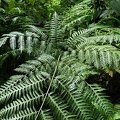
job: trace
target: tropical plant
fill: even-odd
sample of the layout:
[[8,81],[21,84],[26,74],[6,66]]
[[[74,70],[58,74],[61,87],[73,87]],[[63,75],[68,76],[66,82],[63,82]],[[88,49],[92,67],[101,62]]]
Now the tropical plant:
[[89,0],[85,0],[77,4],[70,8],[71,9],[67,11],[64,16],[63,23],[62,22],[63,26],[63,29],[69,30],[70,32],[74,30],[74,31],[79,29],[80,28],[87,28],[88,24],[91,22],[93,14],[93,9],[90,8],[90,5],[91,1]]
[[[0,43],[0,47],[7,46],[9,45],[10,52],[14,53],[16,50],[20,54],[26,51],[34,58],[27,61],[15,69],[16,75],[11,76],[4,84],[0,86],[0,118],[3,120],[10,120],[14,119],[27,120],[57,120],[55,119],[64,120],[109,120],[113,119],[115,112],[113,106],[106,96],[104,88],[97,84],[89,84],[87,80],[89,76],[93,76],[99,74],[99,70],[107,70],[105,69],[114,70],[119,69],[120,55],[120,51],[118,45],[120,41],[119,28],[110,28],[109,26],[95,25],[88,26],[89,22],[86,21],[86,25],[84,27],[82,19],[76,19],[83,17],[85,12],[84,10],[77,16],[68,12],[69,19],[66,20],[65,17],[58,16],[56,12],[53,15],[50,21],[48,21],[43,29],[40,28],[34,25],[23,25],[21,31],[11,31],[5,35],[5,33],[1,36]],[[87,8],[87,6],[81,4],[89,2],[91,1],[87,0],[75,6],[69,11],[73,11],[75,13],[75,9],[77,10],[79,6]],[[78,27],[77,31],[75,31],[76,22],[71,21],[81,21]],[[3,54],[2,54],[0,63],[3,63],[4,59]],[[90,16],[87,12],[91,19],[92,12],[90,12]],[[68,30],[71,26],[72,30]],[[66,31],[69,33],[66,36]],[[86,11],[88,12],[88,8]]]
[[[113,26],[115,27],[119,27],[120,25],[119,16],[120,16],[119,12],[120,14],[119,3],[120,5],[119,0],[105,0],[107,1],[99,0],[94,0],[94,4],[93,6],[95,10],[94,9],[93,21],[104,24],[111,25],[113,28]],[[98,3],[100,4],[97,4]]]
[[[33,25],[40,26],[41,28],[47,19],[45,17],[47,17],[49,13],[45,6],[42,4],[45,4],[45,1],[41,2],[42,1],[36,1],[35,0],[33,5],[33,3],[30,3],[34,1],[27,1],[28,0],[23,1],[19,1],[11,0],[9,1],[1,1],[0,16],[0,36],[1,40],[0,45],[4,44],[4,46],[1,46],[0,51],[1,56],[0,57],[0,62],[1,60],[0,67],[0,78],[2,77],[1,83],[3,83],[13,74],[15,74],[16,73],[12,70],[14,69],[20,65],[20,64],[29,59],[34,58],[34,55],[31,50],[35,51],[36,47],[40,47],[38,46],[34,47],[35,43],[36,45],[38,41],[38,36],[42,38],[42,33],[40,33],[40,29],[37,37],[36,31],[38,33],[35,27],[31,26]],[[14,63],[10,64],[9,65],[9,61],[14,61]],[[43,14],[46,14],[46,16],[43,16]],[[33,36],[33,30],[35,30]],[[34,38],[34,42],[33,39],[30,38]],[[4,69],[3,71],[3,67],[4,65]],[[43,35],[45,38],[46,36]],[[29,54],[29,55],[27,54],[28,52]],[[6,3],[5,5],[3,4]],[[40,11],[42,12],[37,12]],[[8,43],[10,42],[11,44]],[[41,9],[42,7],[42,11]],[[21,54],[20,52],[21,50]],[[7,67],[6,65],[7,63]]]
[[119,9],[120,1],[118,0],[112,0],[111,2],[111,6],[115,12],[119,15],[120,15],[120,7]]

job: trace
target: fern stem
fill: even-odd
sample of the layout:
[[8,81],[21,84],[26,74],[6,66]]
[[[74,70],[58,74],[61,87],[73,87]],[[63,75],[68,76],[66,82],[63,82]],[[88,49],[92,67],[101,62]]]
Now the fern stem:
[[35,120],[37,120],[38,117],[40,112],[41,111],[47,97],[49,93],[49,91],[53,82],[55,76],[58,66],[60,59],[60,54],[57,61],[54,71],[54,72],[51,79],[50,83],[44,98],[39,110],[37,115],[36,116]]

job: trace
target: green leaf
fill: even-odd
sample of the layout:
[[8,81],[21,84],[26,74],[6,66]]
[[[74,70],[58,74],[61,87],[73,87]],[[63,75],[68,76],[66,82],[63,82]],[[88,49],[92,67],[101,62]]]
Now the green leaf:
[[9,6],[9,10],[10,10],[15,7],[15,0],[10,0]]
[[36,0],[29,0],[30,4],[34,5]]
[[119,15],[120,15],[120,6],[119,8],[120,4],[120,1],[118,0],[112,0],[111,2],[111,6],[115,12]]

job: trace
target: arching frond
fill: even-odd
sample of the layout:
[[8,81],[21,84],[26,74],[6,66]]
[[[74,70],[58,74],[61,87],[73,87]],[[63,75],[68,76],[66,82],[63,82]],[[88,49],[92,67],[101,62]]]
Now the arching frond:
[[61,100],[63,99],[61,99],[56,95],[55,94],[53,95],[50,94],[50,96],[49,94],[46,101],[48,102],[48,106],[50,106],[50,108],[53,112],[55,110],[54,114],[53,115],[55,119],[63,119],[64,120],[64,119],[68,120],[74,117],[73,116],[73,115],[70,114],[66,109],[67,109],[67,105],[63,103],[65,102]]
[[52,17],[51,21],[46,24],[47,33],[49,37],[48,40],[49,38],[49,42],[55,42],[53,43],[60,42],[61,41],[63,36],[62,35],[62,31],[60,27],[60,23],[61,21],[57,13],[55,12]]
[[[67,55],[62,57],[59,62],[57,68],[56,73],[53,79],[53,83],[44,102],[44,105],[43,102],[46,94],[51,81],[51,79],[54,73],[54,68],[56,67],[56,63],[57,61],[51,56],[47,55],[43,55],[36,60],[29,61],[17,68],[16,71],[18,71],[23,74],[21,75],[13,76],[9,81],[2,86],[0,88],[1,93],[0,94],[0,104],[1,106],[0,115],[2,119],[35,119],[37,115],[37,119],[41,119],[45,120],[49,118],[50,119],[58,119],[62,120],[67,119],[74,120],[78,119],[87,120],[94,120],[94,118],[97,120],[101,119],[100,120],[108,118],[106,114],[112,115],[113,111],[112,106],[102,93],[101,94],[102,89],[98,87],[94,86],[94,87],[86,83],[85,79],[91,74],[96,74],[89,65],[87,65],[80,63],[78,58],[73,56],[77,53],[73,52],[71,53],[73,54]],[[40,107],[43,103],[43,107],[39,112]],[[84,82],[84,85],[80,84]],[[46,110],[50,109],[50,111]]]
[[[49,110],[41,110],[40,117],[41,120],[49,120],[47,119],[51,120],[54,120],[53,116],[51,115],[51,111]],[[39,117],[38,116],[38,118],[39,118]]]
[[65,29],[69,29],[68,30],[75,28],[73,27],[77,24],[81,25],[83,22],[84,24],[87,19],[89,22],[92,16],[92,10],[90,10],[89,3],[90,5],[90,0],[87,0],[83,1],[76,5],[69,9],[71,10],[67,11],[66,16],[65,14],[64,19],[62,23],[64,31]]
[[10,34],[4,34],[0,40],[0,47],[3,46],[9,39],[10,47],[10,48],[14,50],[15,49],[19,49],[21,52],[25,49],[27,49],[27,52],[30,54],[32,52],[33,44],[37,42],[35,41],[41,37],[41,41],[43,38],[45,41],[46,37],[46,36],[41,30],[34,26],[30,25],[29,25],[27,26],[26,26],[29,31],[24,32],[26,33],[17,32],[17,31],[9,33]]
[[94,44],[96,45],[89,45],[84,47],[84,49],[80,47],[82,46],[78,46],[79,54],[78,53],[80,60],[84,61],[89,64],[93,64],[97,69],[103,68],[107,68],[107,67],[111,68],[115,68],[114,69],[118,67],[119,66],[120,58],[120,50],[115,47],[114,47],[110,45],[98,45]]
[[120,40],[119,29],[114,29],[106,27],[98,26],[79,31],[73,33],[71,37],[68,39],[67,44],[68,42],[68,47],[70,50],[74,50],[78,52],[77,55],[80,61],[80,62],[84,62],[88,64],[93,65],[98,69],[105,68],[115,69],[119,67],[120,57],[119,59],[120,52],[119,48],[115,45],[118,44],[119,44]]
[[71,46],[75,47],[77,45],[81,43],[81,44],[85,44],[83,43],[86,42],[89,44],[91,42],[95,42],[97,44],[116,44],[120,42],[120,33],[119,35],[120,29],[117,29],[105,27],[100,26],[96,26],[91,28],[81,30],[79,31],[74,32],[68,40],[68,44]]
[[[39,68],[43,70],[44,72],[46,68],[45,67],[42,63],[45,62],[43,63],[48,63],[52,61],[53,59],[54,58],[48,55],[42,55],[42,56],[37,59],[39,60],[27,61],[27,63],[22,65],[18,68],[15,70],[20,72],[24,75],[18,75],[12,76],[10,80],[8,80],[2,87],[1,85],[0,92],[1,97],[0,95],[1,100],[0,98],[0,103],[2,104],[8,101],[10,97],[12,97],[13,94],[16,94],[16,97],[21,97],[21,93],[25,90],[29,92],[30,89],[36,89],[32,86],[36,85],[39,86],[41,81],[36,81],[35,77],[36,78],[37,77],[42,80],[44,81],[44,77],[43,79],[41,75],[42,75],[48,75],[43,72],[42,72],[40,76],[40,74],[39,74],[31,79],[29,79],[28,75],[33,76],[35,71],[37,72],[39,69]],[[17,86],[17,87],[14,86],[18,85]],[[14,99],[13,97],[12,99]],[[49,66],[48,67],[49,69]]]

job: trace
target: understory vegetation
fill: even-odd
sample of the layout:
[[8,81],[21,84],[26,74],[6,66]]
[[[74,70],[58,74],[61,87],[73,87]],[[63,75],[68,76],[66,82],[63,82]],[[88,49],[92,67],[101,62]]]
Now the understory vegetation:
[[120,118],[120,7],[120,0],[44,0],[1,0],[0,3],[0,120],[119,120]]

